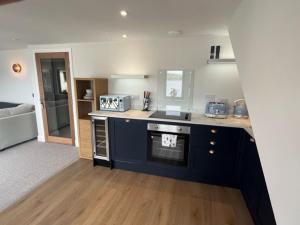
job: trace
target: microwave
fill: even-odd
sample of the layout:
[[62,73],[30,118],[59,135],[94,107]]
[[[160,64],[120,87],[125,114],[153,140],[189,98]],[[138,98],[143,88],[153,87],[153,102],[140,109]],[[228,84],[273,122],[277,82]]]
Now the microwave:
[[131,105],[131,97],[126,95],[103,95],[105,96],[100,96],[99,102],[100,100],[100,110],[103,111],[109,111],[124,112],[130,109]]

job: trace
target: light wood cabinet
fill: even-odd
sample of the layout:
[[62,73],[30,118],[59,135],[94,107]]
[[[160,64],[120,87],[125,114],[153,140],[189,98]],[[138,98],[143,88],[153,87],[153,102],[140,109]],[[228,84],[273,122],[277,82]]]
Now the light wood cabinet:
[[[92,159],[92,137],[90,116],[87,114],[95,110],[99,110],[99,96],[107,94],[108,90],[108,80],[103,78],[75,78],[76,92],[76,96],[77,110],[78,120],[79,138],[80,154],[80,158]],[[87,100],[83,98],[86,92],[86,89],[92,89],[93,94],[93,98]]]
[[91,135],[92,137],[91,130],[91,123],[89,119],[79,119],[79,134],[80,152],[80,158],[91,159],[92,159],[92,144]]

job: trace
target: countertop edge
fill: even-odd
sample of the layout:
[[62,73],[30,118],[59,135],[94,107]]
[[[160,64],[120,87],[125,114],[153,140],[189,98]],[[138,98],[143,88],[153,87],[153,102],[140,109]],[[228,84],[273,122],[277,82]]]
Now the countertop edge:
[[240,128],[245,130],[250,136],[254,138],[254,136],[253,131],[251,127],[244,124],[239,124],[231,123],[222,119],[212,119],[206,118],[202,120],[199,118],[200,119],[195,118],[190,121],[170,120],[171,119],[150,118],[148,117],[154,112],[145,112],[145,115],[142,117],[130,115],[120,112],[101,112],[96,111],[94,112],[89,113],[90,116],[101,117],[121,118],[126,119],[144,120],[153,121],[170,122],[175,123],[190,124],[201,125],[218,126],[223,127]]
[[254,134],[252,128],[250,127],[244,127],[243,129],[253,138],[254,138]]

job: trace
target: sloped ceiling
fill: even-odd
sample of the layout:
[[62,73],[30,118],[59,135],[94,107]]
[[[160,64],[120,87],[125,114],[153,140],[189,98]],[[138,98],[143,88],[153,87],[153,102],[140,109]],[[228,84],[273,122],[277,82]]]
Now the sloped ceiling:
[[244,94],[246,99],[257,144],[271,200],[278,225],[300,225],[299,207],[300,197],[300,158],[299,135],[300,119],[299,115],[300,109],[300,75],[299,71],[300,33],[299,23],[300,19],[300,2],[293,0],[278,1],[262,0],[244,0],[237,11],[230,27],[230,35],[234,51],[237,58],[239,72]]
[[[182,31],[184,36],[194,36],[206,34],[228,34],[228,23],[234,11],[241,0],[135,0],[26,0],[19,2],[0,6],[0,49],[10,49],[23,48],[30,44],[74,43],[75,42],[101,42],[118,40],[122,39],[122,34],[126,33],[129,39],[144,39],[168,36],[168,31],[177,30]],[[127,18],[122,18],[119,13],[122,9],[128,10],[128,14]]]

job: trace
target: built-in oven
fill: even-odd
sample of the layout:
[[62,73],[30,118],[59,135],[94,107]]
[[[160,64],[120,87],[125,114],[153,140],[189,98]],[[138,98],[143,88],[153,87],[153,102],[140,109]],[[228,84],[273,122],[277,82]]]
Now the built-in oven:
[[147,161],[153,161],[168,164],[184,166],[187,166],[189,147],[190,127],[186,126],[179,126],[175,125],[163,124],[148,123],[147,128],[148,136],[148,140]]

